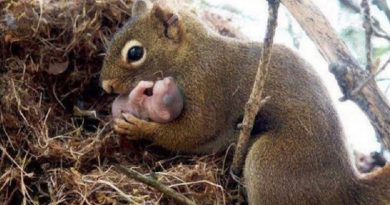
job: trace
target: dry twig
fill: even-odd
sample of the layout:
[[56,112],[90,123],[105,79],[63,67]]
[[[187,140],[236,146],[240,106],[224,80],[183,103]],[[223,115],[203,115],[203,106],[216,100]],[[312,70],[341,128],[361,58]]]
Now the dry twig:
[[129,169],[126,168],[121,165],[115,165],[115,168],[121,173],[122,173],[131,178],[141,182],[160,191],[161,192],[174,199],[183,204],[190,205],[195,205],[197,204],[186,197],[182,194],[177,192],[171,188],[160,183],[156,180],[151,178],[146,177],[143,175],[133,170]]
[[275,31],[277,25],[278,9],[280,3],[279,0],[268,0],[269,10],[268,8],[269,14],[267,25],[266,35],[264,41],[258,68],[253,87],[248,102],[246,103],[244,116],[242,124],[242,129],[240,133],[235,152],[231,169],[233,174],[239,175],[243,166],[245,157],[248,150],[249,137],[253,127],[253,123],[258,112],[260,108],[262,97],[262,93],[265,82],[268,72],[268,67],[271,57],[271,53]]
[[383,11],[387,18],[390,23],[390,10],[386,0],[374,0],[371,2],[375,5],[376,5],[379,10]]
[[[386,33],[384,29],[381,26],[379,22],[375,17],[371,16],[371,20],[372,24],[373,33],[376,37],[383,38],[390,41],[390,35]],[[344,5],[349,8],[356,13],[360,13],[361,12],[361,8],[351,0],[340,0],[340,2]]]
[[365,38],[366,58],[366,69],[373,73],[372,60],[372,44],[371,37],[373,33],[373,30],[371,20],[370,6],[369,5],[368,0],[362,0],[361,5],[361,6],[363,9],[363,27],[365,30]]
[[380,69],[378,69],[373,73],[371,73],[369,77],[365,79],[362,83],[353,90],[351,92],[351,96],[353,96],[357,94],[368,82],[372,80],[377,76],[384,70],[388,67],[387,66],[390,62],[390,58],[388,58],[388,60],[384,63]]

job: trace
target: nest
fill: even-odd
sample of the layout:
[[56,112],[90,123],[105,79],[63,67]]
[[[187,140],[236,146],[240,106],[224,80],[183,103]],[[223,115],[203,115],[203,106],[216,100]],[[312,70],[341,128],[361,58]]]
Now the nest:
[[[192,156],[178,155],[163,150],[146,142],[133,142],[113,133],[110,124],[110,107],[114,97],[106,95],[99,86],[99,73],[109,40],[131,15],[131,1],[118,0],[114,1],[41,1],[25,0],[23,1],[0,1],[0,47],[0,203],[5,204],[169,204],[176,204],[173,200],[159,192],[112,169],[114,164],[119,163],[156,179],[182,193],[199,204],[228,204],[233,202],[238,191],[232,185],[227,176],[229,153],[205,156]],[[211,24],[215,24],[217,29],[231,36],[235,34],[224,21],[209,14],[204,19],[210,19]]]

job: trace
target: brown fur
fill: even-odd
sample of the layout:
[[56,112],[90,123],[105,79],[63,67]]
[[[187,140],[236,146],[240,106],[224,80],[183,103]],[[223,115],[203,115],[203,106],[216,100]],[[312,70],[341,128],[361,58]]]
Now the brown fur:
[[[223,37],[206,28],[191,11],[180,10],[176,13],[169,7],[156,2],[152,10],[147,10],[142,2],[142,9],[114,38],[108,51],[101,75],[105,90],[120,93],[127,93],[141,80],[155,80],[156,74],[167,76],[174,76],[185,94],[185,107],[180,117],[170,123],[164,124],[143,121],[130,116],[123,120],[115,122],[114,127],[118,132],[126,134],[135,139],[146,138],[168,149],[176,151],[205,153],[214,152],[224,148],[237,138],[236,124],[242,116],[244,106],[249,96],[257,68],[261,47],[258,43],[246,42]],[[310,66],[296,54],[283,46],[274,45],[268,77],[264,91],[271,99],[260,112],[256,125],[256,134],[253,138],[253,143],[246,158],[244,174],[250,204],[390,204],[390,167],[387,166],[378,172],[364,177],[359,176],[352,164],[344,140],[344,136],[336,113],[325,88]],[[147,60],[140,66],[135,68],[122,61],[120,52],[126,42],[133,39],[139,40],[147,50]],[[169,21],[174,15],[178,16],[178,21]],[[137,5],[133,10],[137,11]]]

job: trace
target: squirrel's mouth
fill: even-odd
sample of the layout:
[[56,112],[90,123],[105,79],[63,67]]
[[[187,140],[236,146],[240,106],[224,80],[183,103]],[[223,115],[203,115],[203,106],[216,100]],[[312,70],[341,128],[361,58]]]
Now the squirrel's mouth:
[[[160,79],[158,78],[156,79],[140,79],[126,80],[116,79],[106,80],[102,80],[101,85],[101,86],[105,92],[110,94],[125,95],[129,95],[132,90],[137,86],[140,81],[148,81],[155,82]],[[153,94],[153,87],[152,87],[145,90],[145,95],[150,96],[154,95]],[[130,81],[131,83],[128,82]]]

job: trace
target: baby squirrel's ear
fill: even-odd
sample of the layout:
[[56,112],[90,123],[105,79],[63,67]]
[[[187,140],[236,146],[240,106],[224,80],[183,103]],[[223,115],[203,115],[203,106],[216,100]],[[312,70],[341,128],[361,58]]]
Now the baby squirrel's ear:
[[148,0],[138,0],[134,2],[132,9],[132,16],[138,16],[138,17],[143,15],[147,13],[151,9],[152,5],[152,3]]
[[167,38],[175,41],[179,41],[180,40],[181,30],[181,25],[179,17],[177,13],[165,3],[160,2],[156,2],[153,7],[152,11],[152,15],[154,15],[158,20],[160,22],[164,29],[164,34]]

